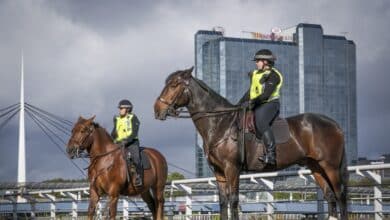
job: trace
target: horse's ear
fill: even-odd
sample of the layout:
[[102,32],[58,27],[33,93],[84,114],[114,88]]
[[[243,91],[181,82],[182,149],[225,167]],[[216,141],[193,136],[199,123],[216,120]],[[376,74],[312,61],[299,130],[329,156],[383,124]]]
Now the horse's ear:
[[187,68],[187,72],[192,73],[192,72],[194,68],[194,66],[190,67],[188,70]]
[[97,115],[93,115],[90,119],[88,119],[89,122],[93,122],[96,116]]
[[192,76],[192,72],[194,68],[194,66],[192,66],[192,67],[186,70],[185,71],[184,78],[188,79]]

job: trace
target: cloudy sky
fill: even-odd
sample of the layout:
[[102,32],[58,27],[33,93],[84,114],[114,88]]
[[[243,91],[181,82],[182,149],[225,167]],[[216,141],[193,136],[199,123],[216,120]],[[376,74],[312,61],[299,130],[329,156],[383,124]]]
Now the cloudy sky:
[[[388,69],[390,49],[388,45],[390,17],[390,3],[384,0],[372,1],[359,0],[341,1],[302,1],[145,1],[66,1],[52,0],[20,1],[0,0],[0,109],[18,102],[20,77],[20,55],[23,48],[25,60],[25,86],[27,102],[73,121],[80,115],[86,116],[97,115],[96,120],[110,131],[112,127],[112,116],[117,112],[116,105],[121,98],[128,97],[135,105],[135,112],[141,120],[140,138],[144,145],[153,146],[161,151],[170,162],[194,173],[194,127],[189,120],[170,120],[163,122],[154,119],[152,106],[163,86],[164,80],[168,74],[178,69],[184,69],[194,64],[194,34],[201,29],[211,30],[214,26],[224,26],[227,36],[241,36],[241,30],[252,30],[266,33],[273,27],[290,27],[302,22],[322,25],[325,35],[345,35],[357,44],[358,132],[359,156],[376,157],[384,153],[390,153],[387,135],[390,130],[390,89],[388,82],[390,78]],[[31,120],[27,117],[27,181],[38,181],[56,177],[71,178],[80,178],[80,173],[58,149],[48,140]],[[15,181],[17,177],[17,121],[15,117],[0,133],[0,181]],[[192,177],[191,173],[182,172],[188,177]],[[85,167],[85,163],[77,161],[80,166]]]

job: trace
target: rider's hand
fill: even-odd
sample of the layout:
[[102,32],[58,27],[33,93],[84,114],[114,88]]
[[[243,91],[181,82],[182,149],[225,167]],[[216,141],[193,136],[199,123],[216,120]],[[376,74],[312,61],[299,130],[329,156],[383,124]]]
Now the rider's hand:
[[241,105],[242,108],[248,109],[250,105],[250,102],[248,101],[244,101]]
[[119,141],[118,143],[121,147],[125,148],[127,144],[127,141],[125,140],[121,140],[123,141]]
[[249,100],[250,101],[246,101],[241,104],[242,107],[246,109],[251,110],[254,108],[255,103],[253,103],[253,102]]

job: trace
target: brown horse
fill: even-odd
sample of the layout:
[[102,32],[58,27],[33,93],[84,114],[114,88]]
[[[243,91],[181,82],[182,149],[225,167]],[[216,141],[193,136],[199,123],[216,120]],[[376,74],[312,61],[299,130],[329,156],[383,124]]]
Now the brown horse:
[[186,70],[173,72],[167,79],[165,86],[154,105],[156,119],[164,120],[169,116],[178,117],[177,108],[186,107],[199,133],[203,137],[204,149],[209,165],[211,166],[217,180],[219,192],[220,213],[222,219],[228,219],[228,204],[230,207],[232,219],[238,219],[239,175],[241,171],[264,171],[279,170],[294,164],[305,165],[310,169],[317,183],[323,191],[329,207],[329,216],[337,216],[336,202],[339,205],[342,219],[347,219],[346,186],[347,177],[344,148],[344,137],[342,131],[336,122],[322,115],[307,113],[286,118],[289,126],[290,137],[286,143],[277,145],[276,149],[277,161],[277,166],[269,168],[260,165],[258,169],[244,169],[244,167],[253,167],[252,161],[258,161],[256,152],[259,146],[250,141],[245,141],[246,161],[240,160],[239,135],[239,105],[233,105],[211,89],[203,82],[191,76],[192,68]]
[[153,219],[159,220],[163,220],[164,204],[164,192],[167,176],[167,164],[165,159],[161,153],[151,148],[145,148],[144,150],[149,160],[151,168],[144,171],[144,183],[142,187],[134,188],[134,178],[128,182],[127,173],[128,172],[127,163],[122,148],[113,143],[111,136],[107,133],[105,129],[93,122],[95,116],[89,119],[84,119],[80,117],[72,129],[72,134],[68,143],[67,152],[72,159],[79,156],[82,151],[87,151],[91,158],[88,170],[88,176],[90,184],[90,201],[88,211],[88,220],[93,219],[97,203],[102,195],[108,195],[107,207],[109,212],[110,219],[115,219],[117,208],[117,203],[120,195],[131,196],[140,195],[148,206],[153,215]]

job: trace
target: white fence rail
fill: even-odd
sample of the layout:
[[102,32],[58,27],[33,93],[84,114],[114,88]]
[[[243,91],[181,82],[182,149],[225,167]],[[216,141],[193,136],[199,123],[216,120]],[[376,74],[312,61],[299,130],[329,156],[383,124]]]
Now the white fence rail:
[[[19,214],[23,213],[29,216],[44,215],[48,218],[53,219],[65,218],[79,219],[86,214],[86,200],[89,194],[89,187],[78,187],[76,188],[30,189],[3,189],[0,193],[0,215],[7,216],[11,214],[13,219],[17,219]],[[216,218],[214,213],[199,215],[200,210],[193,210],[197,205],[208,202],[218,206],[218,199],[215,178],[200,178],[196,179],[173,180],[167,187],[167,194],[181,193],[184,197],[183,201],[173,200],[173,196],[167,199],[167,205],[166,210],[168,215],[174,210],[170,210],[169,205],[177,207],[181,205],[181,215],[176,216],[170,215],[171,219],[214,219]],[[265,209],[257,214],[259,216],[265,216],[270,219],[277,215],[281,215],[280,210],[274,208],[286,201],[279,201],[274,199],[274,193],[282,191],[276,185],[276,178],[297,177],[305,182],[313,185],[314,179],[309,170],[298,170],[294,171],[283,171],[240,175],[241,182],[250,183],[252,188],[257,189],[263,193],[263,198],[257,196],[251,201],[247,199],[242,200],[240,204],[244,205],[254,203],[264,205]],[[385,190],[382,183],[384,170],[390,169],[390,164],[377,164],[375,165],[353,166],[348,167],[348,171],[363,177],[369,178],[376,183],[373,186],[365,187],[366,191],[360,192],[357,190],[350,201],[350,205],[364,204],[367,210],[361,210],[361,215],[373,215],[376,220],[383,219],[390,211],[390,205],[383,205],[383,199],[388,199],[390,195],[384,195]],[[141,203],[136,200],[129,200],[126,198],[122,198],[118,205],[119,211],[126,219],[134,213],[144,215],[147,211],[146,205]],[[322,198],[314,201],[316,208],[312,213],[318,216],[316,217],[322,219],[326,204]],[[290,194],[290,200],[286,202],[295,202],[291,198],[294,192],[310,190],[311,193],[316,193],[317,189],[312,187],[302,186],[293,188],[287,190]],[[210,195],[209,201],[196,201],[200,191],[205,191],[202,193]],[[242,213],[242,219],[244,219],[255,214],[256,213]],[[17,201],[22,197],[28,201],[24,204]],[[240,184],[240,190],[245,191],[243,188],[246,184]],[[42,201],[46,204],[45,208],[39,207],[42,205]],[[62,210],[61,206],[68,207]],[[289,213],[285,213],[292,215],[297,213]]]

